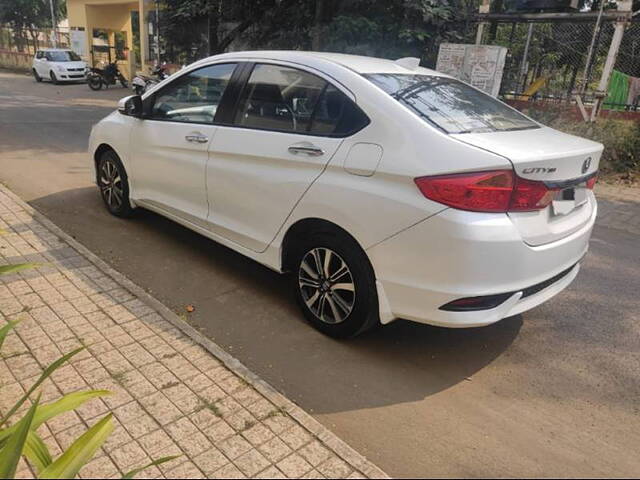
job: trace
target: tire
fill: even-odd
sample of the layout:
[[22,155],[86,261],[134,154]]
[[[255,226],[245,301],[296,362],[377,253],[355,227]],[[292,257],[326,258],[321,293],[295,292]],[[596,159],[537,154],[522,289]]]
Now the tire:
[[[340,231],[323,231],[312,232],[299,239],[293,249],[291,261],[292,271],[292,285],[298,303],[307,321],[318,330],[327,335],[336,338],[354,337],[379,324],[378,300],[373,269],[365,253],[353,238]],[[323,267],[329,255],[328,271]]]
[[90,89],[97,91],[101,89],[103,83],[101,78],[97,76],[93,75],[87,78],[87,83]]
[[42,78],[40,77],[35,69],[32,69],[33,74],[35,81],[39,83],[42,82]]
[[123,88],[128,88],[128,83],[126,79],[121,75],[120,74],[119,79],[120,83]]
[[115,216],[124,218],[132,216],[134,210],[131,205],[129,199],[129,191],[128,178],[125,169],[116,153],[111,150],[107,150],[101,155],[97,163],[96,177],[103,201],[108,211]]
[[51,82],[55,85],[58,85],[59,83],[59,82],[54,72],[52,70],[50,73],[50,78]]

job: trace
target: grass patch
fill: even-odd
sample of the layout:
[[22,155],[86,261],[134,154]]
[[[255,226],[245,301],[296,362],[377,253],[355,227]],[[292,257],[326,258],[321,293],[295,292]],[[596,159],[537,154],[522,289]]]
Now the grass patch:
[[212,412],[217,417],[221,418],[223,417],[222,413],[218,407],[215,402],[211,402],[202,397],[198,397],[201,403],[201,408],[199,409],[205,409],[205,408]]
[[126,377],[126,373],[124,372],[116,372],[111,374],[112,379],[119,385],[123,387],[125,386]]
[[277,407],[277,408],[269,412],[264,418],[265,419],[271,418],[279,416],[287,417],[288,413],[284,407]]
[[163,385],[161,387],[162,390],[167,389],[180,385],[180,382],[176,381],[172,382],[170,382]]

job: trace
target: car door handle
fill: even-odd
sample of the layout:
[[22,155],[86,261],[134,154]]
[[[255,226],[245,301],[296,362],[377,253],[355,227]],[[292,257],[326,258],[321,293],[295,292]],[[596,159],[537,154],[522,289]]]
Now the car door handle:
[[190,134],[185,136],[185,138],[188,142],[197,143],[207,143],[209,138],[201,134]]
[[324,154],[323,150],[317,147],[313,146],[299,146],[293,145],[288,148],[288,151],[293,154],[305,154],[309,156],[320,156]]

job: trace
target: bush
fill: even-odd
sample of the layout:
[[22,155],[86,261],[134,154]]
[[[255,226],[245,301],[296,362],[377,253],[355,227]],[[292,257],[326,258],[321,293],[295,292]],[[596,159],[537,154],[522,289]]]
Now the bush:
[[593,140],[602,143],[605,148],[600,163],[600,171],[606,177],[620,178],[633,181],[640,180],[640,122],[630,120],[599,118],[593,123],[589,123],[569,117],[559,108],[552,108],[543,110],[533,109],[527,109],[523,112],[540,122],[551,127],[564,132]]

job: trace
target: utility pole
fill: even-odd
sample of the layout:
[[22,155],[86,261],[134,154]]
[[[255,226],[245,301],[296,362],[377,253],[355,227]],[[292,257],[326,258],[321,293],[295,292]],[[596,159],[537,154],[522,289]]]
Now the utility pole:
[[155,0],[155,17],[156,21],[155,30],[155,35],[156,57],[156,61],[157,65],[160,65],[160,47],[159,40],[160,42],[159,33],[159,0]]
[[584,95],[588,86],[592,66],[592,62],[596,40],[599,36],[601,25],[602,16],[604,9],[605,2],[606,1],[602,0],[600,5],[599,14],[595,25],[593,34],[590,46],[587,57],[581,90],[581,93]]
[[527,36],[520,69],[520,78],[519,85],[521,85],[523,93],[526,88],[526,84],[528,69],[528,58],[530,46],[531,41],[533,32],[533,23],[529,23]]
[[55,48],[57,48],[57,26],[55,14],[54,4],[54,0],[49,0],[51,17],[52,25],[52,33],[51,37],[53,46]]
[[[476,41],[476,45],[481,45],[483,36],[485,25],[486,27],[486,22],[480,22],[477,28]],[[490,11],[490,0],[483,0],[479,7],[479,14],[488,14]]]
[[617,3],[617,8],[619,15],[615,25],[613,35],[599,84],[598,89],[595,94],[596,98],[591,113],[591,121],[594,121],[598,114],[603,102],[606,97],[610,78],[615,64],[624,33],[626,27],[632,16],[632,0],[619,0]]

